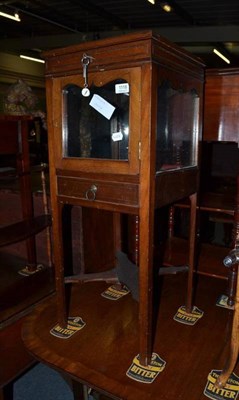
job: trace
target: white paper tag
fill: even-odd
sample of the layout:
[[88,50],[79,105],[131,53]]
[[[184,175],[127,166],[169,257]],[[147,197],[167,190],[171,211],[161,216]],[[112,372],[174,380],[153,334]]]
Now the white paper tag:
[[88,87],[84,87],[81,92],[84,97],[89,97],[90,93],[90,89],[89,91]]
[[115,92],[116,94],[125,93],[129,93],[129,84],[127,83],[119,83],[121,84],[116,84],[115,87]]
[[89,104],[92,107],[106,118],[107,118],[109,121],[115,109],[115,107],[113,106],[99,95],[94,94]]
[[114,142],[119,141],[121,141],[123,139],[123,135],[122,132],[116,132],[112,134],[112,139]]

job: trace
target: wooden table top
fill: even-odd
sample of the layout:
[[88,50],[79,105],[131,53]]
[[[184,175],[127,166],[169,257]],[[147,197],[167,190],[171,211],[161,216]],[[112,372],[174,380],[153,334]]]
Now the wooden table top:
[[108,300],[100,295],[109,285],[102,283],[90,283],[74,286],[70,303],[70,317],[80,316],[87,325],[68,339],[59,339],[50,334],[50,329],[57,323],[55,297],[38,306],[34,312],[26,318],[23,328],[22,335],[25,346],[35,358],[51,367],[68,374],[73,378],[92,387],[114,399],[141,400],[163,399],[168,400],[180,399],[185,400],[205,400],[204,391],[208,375],[212,369],[223,369],[225,358],[225,353],[224,349],[226,334],[231,323],[232,311],[216,306],[216,300],[226,289],[226,281],[219,280],[201,275],[197,289],[196,305],[205,312],[203,317],[195,326],[188,326],[174,321],[173,317],[179,307],[183,304],[186,293],[186,273],[162,278],[160,296],[158,318],[155,338],[154,351],[166,362],[166,366],[152,384],[139,383],[127,377],[126,372],[130,366],[134,357],[138,354],[138,305],[129,294],[116,301]]

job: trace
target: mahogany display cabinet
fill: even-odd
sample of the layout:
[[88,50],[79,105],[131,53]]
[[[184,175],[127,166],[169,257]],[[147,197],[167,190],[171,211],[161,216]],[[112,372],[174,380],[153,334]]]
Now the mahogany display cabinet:
[[[120,215],[125,214],[137,217],[139,224],[138,240],[139,244],[138,278],[139,294],[139,346],[140,362],[145,365],[149,364],[153,347],[152,314],[154,218],[155,210],[186,197],[190,197],[192,210],[189,258],[192,266],[194,254],[196,197],[198,182],[198,146],[201,136],[201,121],[203,100],[204,66],[195,57],[150,31],[85,43],[43,53],[46,63],[46,80],[48,119],[51,195],[53,218],[53,237],[58,307],[58,323],[66,328],[67,320],[65,285],[68,282],[80,281],[79,275],[68,279],[65,273],[67,261],[64,257],[64,252],[62,215],[64,207],[69,204],[87,208],[104,210],[114,213],[115,251],[120,250],[118,236]],[[190,268],[187,301],[188,310],[191,306],[192,288],[192,268]]]

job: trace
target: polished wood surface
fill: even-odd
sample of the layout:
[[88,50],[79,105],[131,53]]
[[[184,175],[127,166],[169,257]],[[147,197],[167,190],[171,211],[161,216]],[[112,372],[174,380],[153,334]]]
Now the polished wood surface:
[[13,224],[8,226],[2,227],[0,231],[0,248],[29,238],[29,236],[33,236],[40,232],[51,225],[51,219],[50,215],[41,215],[29,220],[24,220]]
[[[88,49],[97,61],[94,67],[96,71],[99,67],[111,70],[120,65],[124,67],[134,66],[136,62],[141,63],[150,57],[152,53],[158,58],[166,58],[173,70],[176,64],[183,66],[185,73],[192,74],[197,77],[199,73],[202,77],[202,62],[190,53],[181,48],[175,46],[169,41],[158,35],[157,36],[161,43],[160,49],[158,46],[157,39],[153,41],[152,45],[146,40],[156,37],[151,30],[142,32],[130,33],[126,35],[108,38],[96,41],[87,42],[48,51],[42,54],[47,61],[47,65],[46,76],[62,76],[62,72],[66,75],[79,73],[79,51],[85,53]],[[172,47],[176,48],[174,54],[167,54]],[[99,52],[99,48],[104,50]],[[137,46],[134,45],[137,41]]]
[[86,323],[84,328],[67,340],[58,339],[49,333],[50,329],[57,323],[56,306],[56,298],[46,302],[37,308],[26,320],[22,331],[24,344],[34,357],[51,367],[68,374],[74,379],[80,382],[85,383],[102,393],[108,394],[111,399],[132,400],[161,399],[174,400],[178,398],[185,400],[202,400],[206,398],[203,394],[208,375],[212,369],[222,369],[225,357],[224,346],[229,334],[233,312],[215,305],[218,298],[226,290],[226,283],[222,280],[201,276],[198,281],[195,302],[198,307],[204,311],[204,315],[196,325],[192,327],[175,322],[173,318],[179,306],[185,303],[185,288],[187,284],[187,274],[165,276],[156,287],[156,295],[154,303],[154,317],[158,313],[156,334],[154,338],[154,349],[167,364],[163,372],[156,378],[155,382],[149,385],[136,382],[126,377],[126,372],[139,349],[138,320],[138,304],[128,295],[117,301],[110,301],[103,298],[101,294],[107,286],[105,283],[91,283],[73,287],[71,299],[70,316],[81,316]]

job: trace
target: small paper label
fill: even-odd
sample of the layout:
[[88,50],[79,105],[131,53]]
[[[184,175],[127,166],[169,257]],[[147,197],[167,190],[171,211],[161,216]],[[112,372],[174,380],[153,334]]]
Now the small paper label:
[[104,291],[101,295],[101,296],[114,301],[118,300],[122,297],[130,293],[129,289],[124,285],[124,286],[119,285],[115,284],[117,285],[113,285]]
[[223,371],[217,370],[212,370],[208,376],[206,385],[204,391],[204,395],[209,398],[213,400],[222,400],[231,399],[235,400],[238,398],[239,388],[239,380],[238,376],[234,373],[231,374],[227,381],[225,386],[221,388],[216,387],[215,385],[216,381],[221,373]]
[[126,374],[128,377],[136,381],[143,383],[151,384],[162,371],[164,370],[166,363],[163,359],[161,359],[157,353],[153,353],[152,356],[150,364],[148,366],[144,366],[140,364],[139,359],[139,355],[138,355],[134,358],[132,363]]
[[74,334],[83,328],[86,324],[81,317],[69,317],[68,319],[67,326],[66,328],[62,328],[59,324],[55,325],[50,331],[50,332],[52,335],[62,339],[68,339]]
[[109,120],[110,120],[111,117],[115,109],[115,107],[113,106],[99,95],[94,94],[89,104],[93,108]]
[[123,139],[123,135],[122,132],[116,132],[112,134],[112,139],[114,142],[119,141],[121,141]]
[[186,312],[186,308],[185,306],[181,306],[178,310],[174,317],[174,320],[181,323],[192,326],[195,325],[198,320],[203,317],[204,312],[199,309],[195,306],[193,308],[191,313]]
[[118,94],[125,93],[129,93],[129,84],[127,83],[119,83],[121,84],[116,84],[115,87],[115,93]]
[[216,305],[220,307],[232,310],[234,309],[234,306],[229,306],[228,303],[228,296],[223,294],[217,299]]

